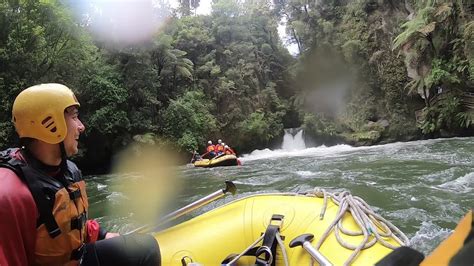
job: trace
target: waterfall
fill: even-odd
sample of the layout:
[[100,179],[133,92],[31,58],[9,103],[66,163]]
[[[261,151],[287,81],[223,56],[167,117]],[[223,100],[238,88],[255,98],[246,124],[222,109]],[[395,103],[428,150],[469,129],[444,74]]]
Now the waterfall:
[[301,150],[306,149],[305,140],[304,142],[303,133],[303,129],[301,128],[286,128],[288,129],[284,129],[285,134],[284,135],[282,145],[282,149],[285,150]]

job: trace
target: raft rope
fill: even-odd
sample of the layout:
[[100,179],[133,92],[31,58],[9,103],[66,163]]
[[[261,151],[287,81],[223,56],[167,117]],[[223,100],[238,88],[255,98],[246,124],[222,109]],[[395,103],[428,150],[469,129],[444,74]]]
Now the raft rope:
[[[265,235],[263,233],[259,238],[248,247],[241,253],[232,259],[229,263],[225,264],[227,266],[234,265],[237,261],[239,259],[244,255],[251,249],[257,245],[260,241],[262,241]],[[281,249],[285,265],[286,266],[288,266],[289,265],[288,258],[287,256],[285,247],[283,242],[279,233],[277,231],[276,236],[275,235],[279,248]],[[272,260],[277,258],[273,258],[272,256]],[[272,262],[268,263],[271,264],[271,263]]]
[[276,237],[277,241],[282,252],[283,258],[286,266],[288,266],[289,265],[285,247],[282,239],[281,238],[280,234],[278,233],[277,232]]
[[[385,238],[392,237],[401,245],[409,245],[409,240],[405,234],[390,222],[374,212],[371,208],[362,198],[352,195],[347,191],[332,193],[326,192],[324,189],[316,188],[311,192],[305,194],[323,198],[323,205],[319,217],[322,220],[326,211],[328,198],[330,198],[339,208],[335,218],[328,227],[317,243],[315,247],[318,251],[333,229],[335,236],[340,245],[346,248],[354,251],[343,265],[350,265],[352,262],[362,250],[371,247],[377,242],[381,243],[382,245],[391,249],[397,248],[383,239]],[[342,222],[345,212],[349,211],[359,227],[361,228],[361,231],[353,231],[343,227]],[[346,235],[354,236],[363,235],[364,239],[359,245],[355,246],[343,240],[340,234],[341,232]],[[371,234],[374,238],[369,241]]]

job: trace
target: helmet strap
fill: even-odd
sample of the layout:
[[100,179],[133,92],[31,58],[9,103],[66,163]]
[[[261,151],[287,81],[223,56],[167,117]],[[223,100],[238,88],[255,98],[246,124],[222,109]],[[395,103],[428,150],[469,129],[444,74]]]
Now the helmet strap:
[[60,147],[61,157],[61,164],[60,162],[61,173],[65,173],[67,169],[67,156],[64,143],[63,141],[59,143]]

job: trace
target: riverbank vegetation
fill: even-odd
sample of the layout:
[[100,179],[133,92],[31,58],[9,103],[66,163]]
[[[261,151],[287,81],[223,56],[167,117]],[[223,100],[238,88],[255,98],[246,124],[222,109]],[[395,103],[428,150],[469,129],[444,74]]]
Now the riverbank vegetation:
[[[88,171],[99,171],[120,150],[134,140],[147,140],[150,135],[168,139],[183,154],[202,149],[208,139],[222,138],[241,152],[274,145],[281,140],[283,128],[303,126],[307,138],[313,145],[343,143],[366,145],[431,137],[473,135],[474,111],[474,6],[468,1],[425,0],[421,1],[359,0],[355,1],[331,0],[301,2],[297,0],[261,1],[214,0],[210,15],[195,14],[200,1],[181,1],[178,9],[171,9],[162,1],[118,2],[106,8],[95,1],[30,1],[10,0],[0,3],[0,109],[0,145],[5,148],[16,143],[14,130],[10,121],[11,106],[16,95],[24,88],[42,82],[62,82],[77,92],[81,105],[81,115],[87,127],[78,161]],[[113,19],[107,10],[112,9],[120,13],[137,7],[158,24],[139,24],[140,17],[128,16],[119,21]],[[278,33],[279,23],[284,23],[286,36],[283,42]],[[292,56],[285,47],[291,43],[298,49]],[[124,34],[130,27],[135,39],[125,38]]]

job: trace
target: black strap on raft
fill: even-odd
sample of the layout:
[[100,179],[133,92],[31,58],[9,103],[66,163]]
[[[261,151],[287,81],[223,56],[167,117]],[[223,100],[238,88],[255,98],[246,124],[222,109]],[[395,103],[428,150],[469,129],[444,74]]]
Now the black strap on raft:
[[[272,217],[263,237],[263,242],[261,246],[253,247],[246,252],[241,256],[255,256],[256,260],[255,265],[262,266],[276,266],[276,249],[278,245],[276,236],[279,234],[283,221],[284,216],[279,214],[273,214]],[[227,264],[232,261],[236,257],[240,254],[231,254],[223,260],[221,264]]]

